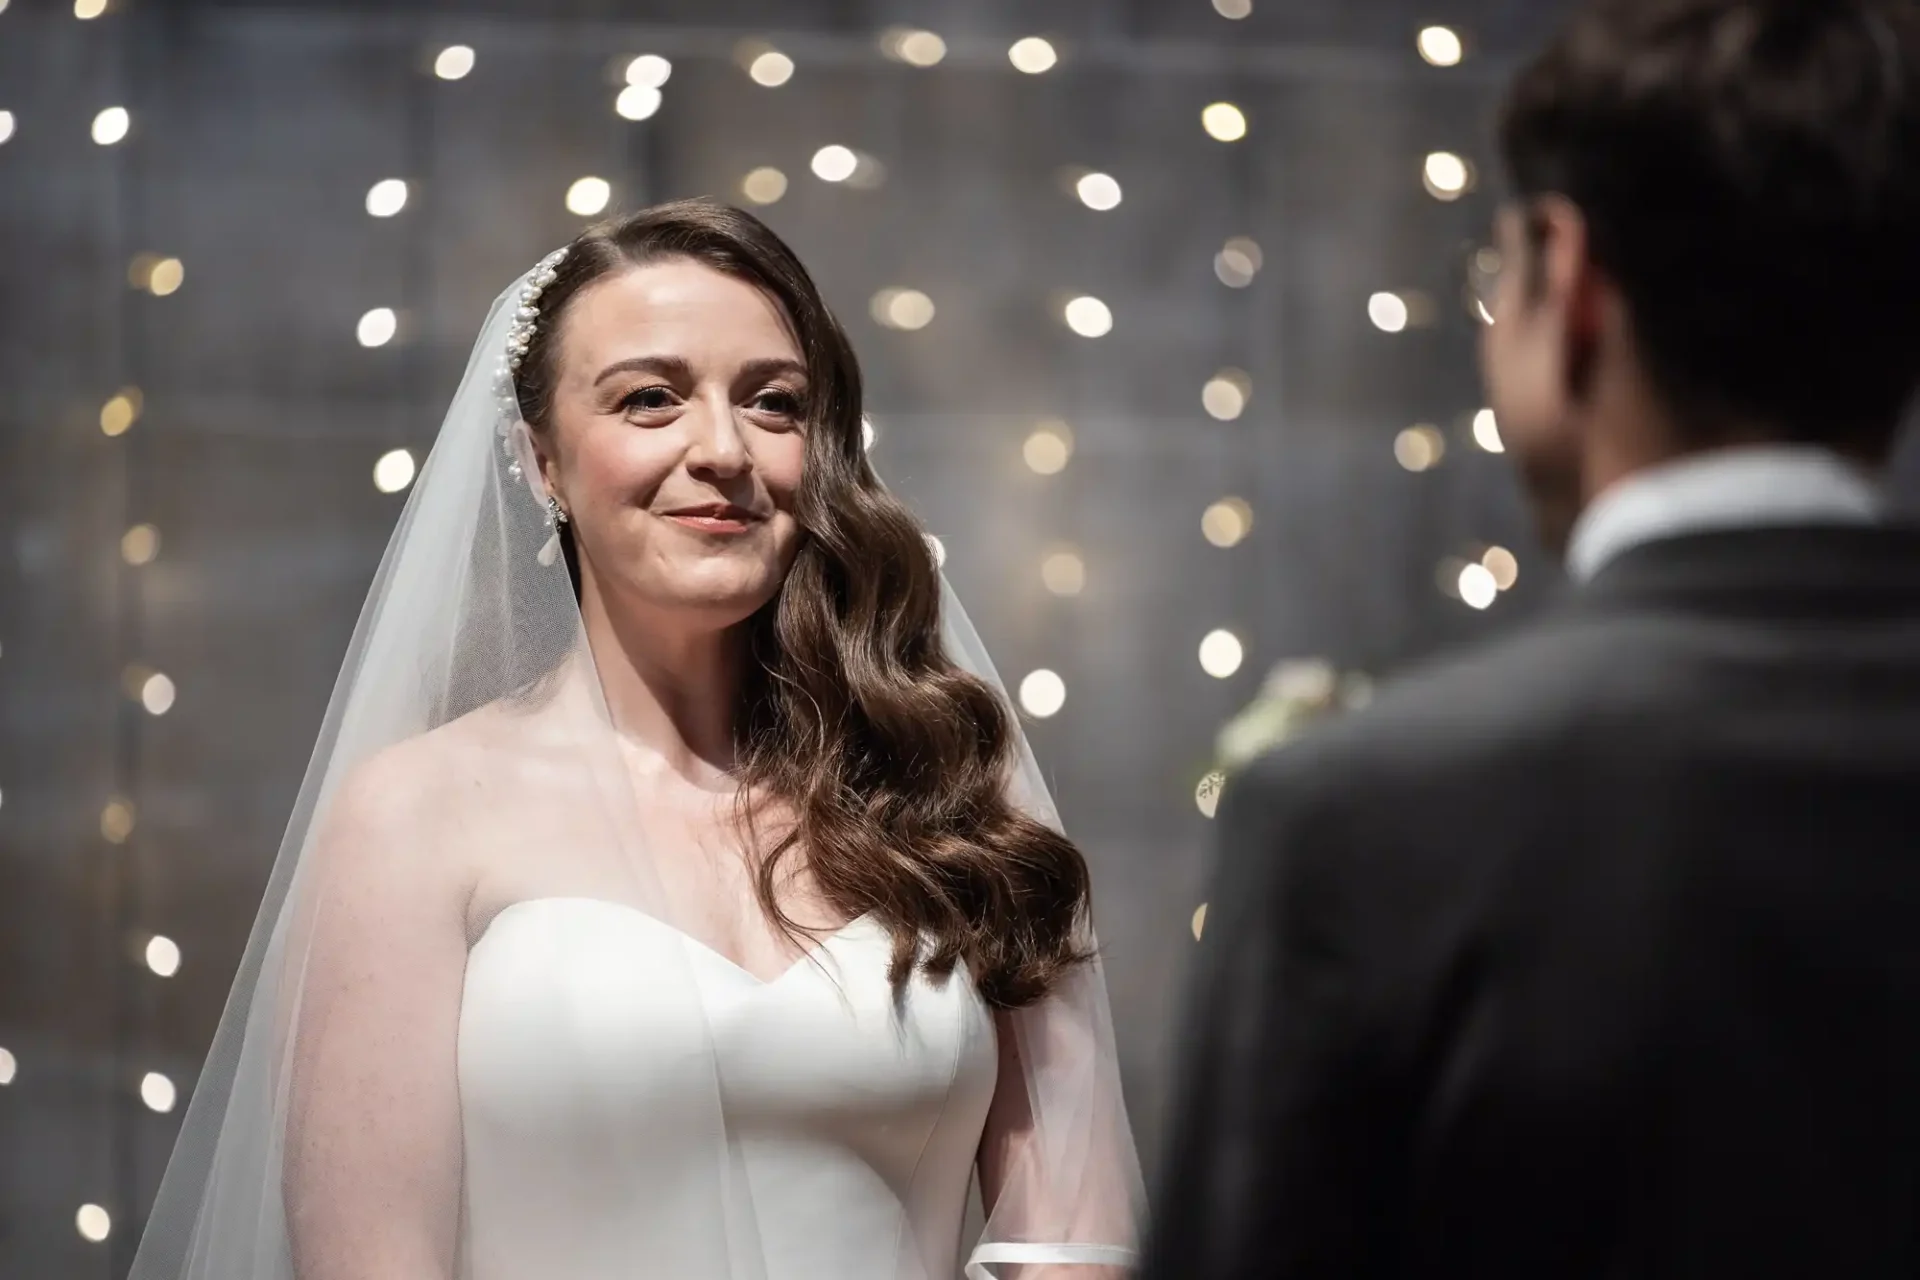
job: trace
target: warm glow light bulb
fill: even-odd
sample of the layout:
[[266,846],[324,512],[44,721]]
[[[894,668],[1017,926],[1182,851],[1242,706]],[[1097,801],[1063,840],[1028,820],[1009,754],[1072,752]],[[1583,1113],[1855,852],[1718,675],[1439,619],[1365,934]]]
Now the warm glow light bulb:
[[115,106],[102,109],[94,118],[91,128],[91,135],[94,142],[103,146],[116,144],[124,139],[130,130],[130,114],[125,107]]
[[405,207],[409,195],[407,183],[398,177],[379,180],[370,187],[365,200],[365,207],[368,214],[377,218],[387,218],[395,216]]
[[1232,103],[1216,102],[1206,107],[1202,113],[1203,128],[1214,139],[1224,142],[1233,142],[1244,138],[1248,130],[1246,118],[1240,109]]
[[368,311],[360,319],[356,327],[356,338],[363,347],[372,348],[382,346],[393,339],[397,330],[397,315],[392,308],[380,307]]
[[1058,60],[1057,52],[1050,42],[1041,37],[1031,36],[1016,41],[1009,49],[1009,59],[1015,68],[1027,74],[1041,74],[1055,66]]
[[769,50],[759,54],[749,63],[748,74],[755,83],[765,87],[778,87],[787,83],[794,75],[795,65],[790,57],[776,50]]
[[597,215],[607,207],[611,194],[610,184],[604,179],[596,176],[586,176],[576,180],[570,185],[565,198],[565,205],[569,212],[582,217]]
[[753,169],[745,176],[741,185],[742,194],[752,203],[760,205],[772,204],[782,199],[788,188],[788,180],[780,169],[769,166],[764,166]]
[[1505,447],[1498,429],[1497,420],[1493,410],[1489,408],[1483,408],[1475,414],[1472,424],[1472,431],[1475,442],[1484,450],[1491,453],[1504,453]]
[[1406,329],[1410,320],[1410,310],[1404,298],[1397,294],[1389,292],[1376,292],[1368,300],[1368,315],[1373,324],[1383,332],[1398,333]]
[[616,114],[629,121],[641,121],[652,117],[660,108],[663,102],[663,95],[659,87],[645,84],[629,84],[618,94],[615,104]]
[[148,941],[144,954],[145,963],[152,973],[161,977],[172,977],[178,972],[181,962],[181,953],[177,944],[165,936],[156,935]]
[[629,85],[659,89],[670,79],[673,70],[672,63],[665,57],[655,54],[642,54],[631,60],[625,69],[624,78]]
[[811,167],[815,175],[824,181],[838,183],[852,176],[858,165],[858,157],[849,147],[833,144],[818,149],[812,158]]
[[1457,32],[1447,26],[1427,26],[1419,32],[1416,43],[1419,52],[1424,60],[1435,66],[1448,67],[1457,65],[1462,61],[1464,54],[1463,42]]
[[1098,172],[1091,172],[1078,179],[1075,188],[1077,196],[1088,208],[1098,211],[1108,211],[1118,206],[1122,199],[1121,185],[1110,175]]
[[415,478],[416,464],[410,452],[405,449],[396,449],[383,454],[376,463],[373,473],[375,487],[382,493],[397,493],[407,488]]
[[140,1085],[140,1095],[144,1104],[151,1110],[157,1113],[171,1112],[177,1101],[177,1089],[168,1077],[158,1072],[149,1072],[143,1078]]
[[99,1205],[89,1203],[81,1206],[76,1215],[76,1226],[81,1236],[90,1242],[99,1243],[107,1239],[111,1231],[111,1218],[107,1211]]
[[1224,629],[1219,629],[1209,633],[1202,641],[1199,650],[1199,660],[1203,670],[1213,677],[1223,679],[1230,677],[1240,669],[1244,656],[1242,643],[1233,633]]
[[1075,333],[1086,338],[1098,338],[1110,332],[1113,326],[1113,316],[1108,306],[1098,298],[1090,296],[1079,296],[1066,303],[1063,313],[1066,324]]
[[1019,699],[1022,706],[1030,715],[1041,719],[1050,718],[1063,708],[1066,697],[1065,683],[1057,673],[1043,668],[1030,673],[1020,682]]
[[435,60],[433,69],[436,76],[444,80],[456,80],[464,78],[473,70],[475,63],[475,53],[471,47],[463,45],[452,45],[441,50]]

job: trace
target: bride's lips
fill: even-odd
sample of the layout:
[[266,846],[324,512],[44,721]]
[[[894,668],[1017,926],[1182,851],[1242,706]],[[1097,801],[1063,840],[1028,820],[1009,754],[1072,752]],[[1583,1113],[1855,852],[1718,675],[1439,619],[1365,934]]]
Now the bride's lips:
[[741,533],[761,522],[764,518],[746,509],[730,504],[705,504],[677,509],[663,513],[663,518],[706,533],[726,534]]

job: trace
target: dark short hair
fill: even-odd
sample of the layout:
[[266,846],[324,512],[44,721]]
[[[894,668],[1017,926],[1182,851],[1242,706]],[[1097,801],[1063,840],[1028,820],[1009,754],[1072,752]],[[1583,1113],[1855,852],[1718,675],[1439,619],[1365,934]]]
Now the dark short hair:
[[1500,119],[1500,147],[1516,197],[1561,194],[1579,207],[1588,223],[1593,259],[1622,289],[1648,372],[1685,422],[1705,434],[1733,422],[1757,424],[1784,438],[1884,453],[1920,383],[1920,10],[1912,0],[1588,0],[1510,88]]

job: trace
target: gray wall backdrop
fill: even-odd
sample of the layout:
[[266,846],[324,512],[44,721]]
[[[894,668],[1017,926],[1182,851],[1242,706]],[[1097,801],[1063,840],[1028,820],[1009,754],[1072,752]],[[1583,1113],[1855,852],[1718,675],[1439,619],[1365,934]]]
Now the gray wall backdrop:
[[[1462,275],[1495,199],[1487,126],[1500,78],[1561,7],[1532,0],[1261,0],[1238,22],[1201,0],[665,0],[613,3],[118,4],[85,22],[67,0],[12,0],[0,14],[0,105],[16,122],[0,153],[0,935],[0,1181],[0,1276],[104,1278],[123,1273],[228,984],[363,592],[405,496],[373,487],[373,461],[396,447],[424,456],[489,298],[581,224],[562,197],[580,175],[605,177],[617,209],[698,193],[737,199],[748,170],[776,165],[790,186],[763,214],[804,256],[854,333],[869,375],[878,467],[946,543],[949,571],[1010,681],[1044,665],[1067,681],[1065,709],[1028,729],[1092,865],[1127,1080],[1148,1161],[1156,1148],[1193,911],[1202,897],[1209,826],[1192,799],[1217,729],[1278,659],[1312,653],[1378,673],[1522,619],[1556,588],[1556,570],[1531,548],[1513,481],[1467,429],[1480,400]],[[1437,587],[1441,564],[1496,542],[1519,552],[1519,585],[1479,613]],[[619,66],[643,51],[674,60],[661,111],[637,124],[613,113]],[[858,148],[885,166],[871,190],[819,181],[808,158],[830,142]],[[916,333],[875,324],[868,300],[889,285],[923,289],[938,315]],[[931,70],[888,60],[876,37],[894,24],[939,31],[949,55]],[[1422,158],[1440,148],[1469,157],[1481,181],[1455,203],[1422,190]],[[1389,335],[1368,321],[1370,293],[1417,290],[1433,302],[1430,323]],[[1076,452],[1057,476],[1029,470],[1021,444],[1048,417],[1071,424]],[[1201,537],[1201,512],[1229,494],[1252,507],[1252,536],[1228,550]],[[1202,412],[1201,386],[1224,366],[1247,372],[1253,399],[1236,422]],[[1395,461],[1395,435],[1424,421],[1447,438],[1442,464],[1417,475]],[[1470,40],[1465,64],[1437,70],[1415,55],[1416,31],[1452,21]],[[1213,258],[1230,235],[1255,238],[1265,264],[1249,288],[1222,285]],[[797,66],[783,87],[753,84],[736,56],[747,38],[778,46]],[[1123,203],[1098,213],[1072,199],[1061,176],[1076,165],[1116,176]],[[1247,663],[1227,680],[1202,672],[1196,647],[1217,626],[1245,641]],[[1061,302],[1084,292],[1110,304],[1114,331],[1089,341],[1060,323]],[[178,257],[185,284],[164,298],[128,285],[139,254]],[[1060,546],[1084,556],[1085,591],[1054,597],[1038,568]],[[1042,76],[1014,71],[1007,46],[1032,33],[1054,40],[1061,64]],[[157,717],[128,695],[129,668],[166,673],[179,697]],[[1202,132],[1201,108],[1219,99],[1242,107],[1251,132],[1230,145]],[[142,413],[122,436],[102,433],[101,408],[122,387],[138,387]],[[355,321],[379,305],[401,312],[398,340],[363,350]],[[477,51],[471,75],[445,82],[427,72],[435,50],[458,41]],[[412,187],[399,217],[368,217],[368,186],[394,176]],[[88,139],[96,111],[130,107],[131,136],[112,147]],[[180,972],[159,978],[140,959],[154,933],[179,943]],[[157,559],[127,565],[122,534],[143,522],[160,531]],[[180,1105],[158,1114],[138,1097],[148,1071],[178,1085]],[[74,1214],[90,1202],[113,1216],[105,1242],[83,1240]],[[130,805],[132,831],[102,829],[115,798]]]

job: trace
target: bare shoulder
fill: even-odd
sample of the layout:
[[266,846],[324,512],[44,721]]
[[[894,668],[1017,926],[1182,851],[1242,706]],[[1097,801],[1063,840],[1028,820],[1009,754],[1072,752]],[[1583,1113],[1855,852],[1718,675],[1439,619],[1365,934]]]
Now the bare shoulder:
[[317,849],[328,863],[359,868],[377,862],[384,877],[399,874],[403,866],[422,874],[447,874],[466,879],[461,851],[469,846],[469,830],[483,825],[487,796],[500,794],[513,767],[517,711],[495,705],[482,708],[449,723],[385,747],[349,768],[325,803]]

